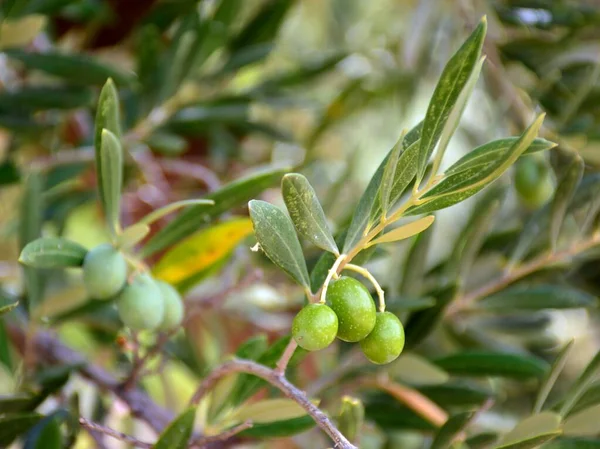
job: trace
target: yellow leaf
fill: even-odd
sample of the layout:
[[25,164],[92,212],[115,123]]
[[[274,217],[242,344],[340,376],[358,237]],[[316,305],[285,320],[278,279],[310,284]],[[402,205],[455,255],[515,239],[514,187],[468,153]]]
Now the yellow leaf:
[[434,221],[435,217],[430,215],[397,228],[370,242],[369,246],[401,240],[411,237],[429,228]]
[[252,224],[248,218],[237,218],[216,225],[198,232],[185,239],[168,251],[153,268],[153,274],[156,278],[175,285],[181,284],[209,270],[224,260],[239,243],[252,232]]
[[296,418],[306,415],[306,411],[293,400],[284,398],[278,398],[274,399],[268,399],[253,403],[246,403],[241,406],[227,418],[232,422],[243,422],[250,419],[253,423],[262,423],[285,420]]
[[12,47],[24,46],[30,43],[40,32],[46,24],[46,17],[42,15],[30,15],[16,19],[3,21],[0,25],[0,49]]

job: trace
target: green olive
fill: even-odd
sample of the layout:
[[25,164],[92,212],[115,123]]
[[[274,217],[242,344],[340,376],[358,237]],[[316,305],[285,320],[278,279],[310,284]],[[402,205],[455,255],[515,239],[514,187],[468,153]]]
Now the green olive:
[[125,287],[117,299],[117,306],[120,318],[126,326],[134,330],[156,329],[161,325],[164,315],[164,301],[160,289],[153,278],[147,274],[139,274],[129,283]]
[[546,203],[552,195],[554,188],[549,168],[544,160],[531,155],[520,159],[516,164],[515,169],[515,187],[520,199],[526,206],[534,209],[539,207]]
[[156,283],[161,292],[164,304],[164,314],[162,322],[160,326],[160,330],[170,330],[175,328],[180,325],[183,320],[184,314],[184,305],[181,297],[177,290],[169,284],[165,282],[156,280]]
[[88,252],[85,257],[83,264],[83,278],[84,284],[89,295],[95,299],[108,299],[114,297],[122,289],[125,284],[127,276],[127,264],[123,255],[115,248],[109,244],[101,244]]
[[403,349],[405,341],[404,329],[399,319],[393,314],[389,312],[377,313],[376,323],[374,328],[370,334],[363,340],[360,343],[361,348],[366,357],[373,363],[378,364],[386,364],[391,362],[399,356]]
[[292,328],[292,334],[294,339],[299,346],[309,351],[315,351],[323,349],[330,345],[335,338],[338,330],[338,318],[332,309],[324,304],[309,304],[302,309],[296,316],[293,321]]
[[367,288],[361,283],[355,279],[350,277],[341,277],[329,285],[326,297],[328,304],[338,317],[339,323],[337,337],[344,341],[351,342],[357,342],[363,339],[373,330],[376,320],[376,309],[375,304]]

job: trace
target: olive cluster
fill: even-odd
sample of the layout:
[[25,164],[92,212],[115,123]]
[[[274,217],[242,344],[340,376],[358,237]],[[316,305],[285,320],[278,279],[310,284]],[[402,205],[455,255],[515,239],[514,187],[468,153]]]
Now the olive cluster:
[[184,315],[184,307],[181,297],[175,288],[165,282],[154,279],[149,273],[133,273],[128,279],[128,264],[123,254],[116,248],[110,244],[101,244],[88,252],[83,263],[83,280],[87,291],[93,299],[104,300],[115,299],[119,315],[123,323],[132,330],[144,330],[149,329],[168,330],[173,329],[181,323]]
[[363,352],[370,361],[376,364],[384,364],[389,363],[397,358],[403,350],[405,339],[403,326],[398,318],[390,312],[377,312],[374,302],[367,288],[354,278],[346,277],[340,277],[329,285],[326,297],[326,304],[315,303],[305,306],[295,317],[292,327],[292,335],[299,346],[310,351],[314,351],[323,349],[330,345],[336,337],[347,342],[359,342]]

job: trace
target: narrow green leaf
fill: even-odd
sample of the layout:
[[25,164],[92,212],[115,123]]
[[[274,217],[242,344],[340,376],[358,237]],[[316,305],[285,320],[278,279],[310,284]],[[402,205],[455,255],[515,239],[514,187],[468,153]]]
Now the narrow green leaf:
[[31,411],[40,403],[36,401],[36,396],[31,394],[21,393],[16,394],[7,396],[1,395],[0,398],[0,414],[3,415],[11,413],[15,413],[27,411]]
[[423,281],[426,269],[427,258],[434,225],[433,225],[425,231],[417,235],[409,250],[403,265],[403,271],[401,280],[398,291],[401,295],[410,296],[417,296],[422,294]]
[[401,226],[394,229],[371,241],[369,245],[370,246],[402,240],[412,237],[428,229],[433,223],[436,218],[432,215],[423,217],[410,223]]
[[455,375],[475,377],[486,376],[503,377],[521,380],[532,378],[540,378],[547,374],[549,368],[547,363],[542,360],[529,356],[514,354],[507,354],[491,352],[481,352],[471,351],[469,352],[460,352],[435,360],[434,362],[449,373]]
[[375,422],[377,426],[384,430],[389,431],[412,430],[430,432],[437,430],[436,426],[426,419],[422,417],[411,409],[404,405],[399,403],[396,399],[386,394],[378,394],[367,398],[365,401],[365,413],[369,420]]
[[286,272],[303,287],[310,288],[310,281],[302,249],[291,220],[283,211],[267,202],[252,199],[249,204],[250,217],[252,221],[256,238],[261,248],[270,260]]
[[561,416],[567,416],[569,412],[573,407],[585,393],[595,380],[600,370],[600,352],[598,352],[588,364],[583,372],[572,386],[567,392],[562,406],[559,412]]
[[388,372],[395,378],[404,383],[415,386],[443,384],[449,380],[449,374],[426,359],[414,353],[410,352],[400,356],[391,366]]
[[0,298],[0,316],[9,312],[13,310],[19,305],[19,301],[16,300],[14,301],[5,300],[3,297],[1,300]]
[[147,224],[138,222],[124,229],[117,239],[117,246],[124,249],[131,248],[135,247],[135,245],[142,241],[150,232],[150,226]]
[[285,203],[293,223],[298,233],[323,250],[339,255],[339,251],[336,243],[328,227],[325,215],[314,190],[307,179],[302,175],[294,173],[285,175],[282,180],[282,192]]
[[596,405],[573,414],[566,419],[563,425],[564,435],[584,437],[598,436],[600,434],[600,430],[598,424],[598,418],[600,415],[600,405]]
[[278,182],[288,170],[287,168],[269,168],[254,173],[234,181],[207,195],[204,199],[214,201],[214,206],[203,204],[190,207],[182,212],[148,241],[141,252],[141,257],[147,257],[171,245],[196,232],[213,219],[235,207],[244,203],[255,197],[267,188]]
[[58,86],[54,87],[44,86],[38,87],[22,87],[17,90],[0,92],[0,110],[9,110],[12,112],[30,112],[57,109],[58,110],[65,110],[91,106],[93,99],[92,92],[89,88],[80,86]]
[[545,402],[561,372],[565,366],[573,344],[575,340],[570,340],[561,350],[557,356],[550,370],[542,383],[535,401],[533,409],[533,413],[539,413],[541,412]]
[[484,187],[499,178],[533,142],[543,122],[544,114],[541,114],[501,158],[484,167],[476,166],[451,175],[447,175],[430,190],[421,197],[422,204],[408,210],[407,215],[423,214],[451,206],[466,199],[478,192]]
[[27,244],[22,251],[19,260],[22,264],[36,268],[50,268],[73,267],[82,266],[84,258],[87,253],[87,249],[77,243],[64,238],[39,238]]
[[406,133],[403,131],[398,141],[392,149],[386,162],[382,177],[381,186],[379,190],[380,194],[380,201],[383,217],[387,216],[390,204],[390,198],[398,165],[400,155],[403,149],[403,141]]
[[[357,206],[344,241],[343,252],[348,253],[360,240],[374,219],[380,218],[381,208],[378,192],[380,188],[384,170],[391,153],[388,153],[372,177]],[[398,201],[413,178],[416,172],[416,164],[418,153],[418,144],[422,127],[422,121],[407,133],[402,141],[403,152],[399,159],[398,166],[402,170],[396,170],[396,178],[392,187],[391,196],[389,202],[391,206]]]
[[153,447],[155,449],[186,449],[193,430],[196,412],[196,408],[190,408],[177,417],[163,432],[156,443]]
[[468,220],[455,242],[454,246],[445,268],[448,278],[451,279],[456,277],[461,278],[469,271],[478,252],[500,207],[500,202],[506,191],[504,186],[494,188],[490,188],[474,207]]
[[338,428],[343,435],[351,442],[356,442],[362,432],[362,427],[364,423],[365,413],[365,409],[361,400],[357,398],[348,396],[344,396],[342,399],[342,403],[338,419]]
[[0,446],[5,447],[9,446],[17,437],[23,435],[43,418],[43,415],[35,413],[27,413],[25,414],[13,414],[0,416]]
[[418,390],[427,397],[443,408],[454,407],[477,407],[482,405],[491,398],[494,398],[494,393],[473,383],[458,383],[454,382],[437,385],[430,385],[418,387]]
[[548,443],[544,445],[544,449],[600,449],[600,439],[596,438],[574,437],[559,437]]
[[583,176],[584,164],[583,160],[580,156],[576,155],[564,174],[557,187],[550,208],[550,241],[553,252],[556,248],[560,232],[568,206]]
[[438,431],[435,436],[431,444],[430,449],[444,449],[452,447],[453,442],[458,435],[467,427],[475,415],[475,412],[462,412],[450,417]]
[[436,303],[435,299],[427,297],[423,298],[419,298],[405,297],[404,296],[397,298],[392,298],[391,300],[387,300],[387,308],[396,313],[417,311],[433,307]]
[[28,432],[22,449],[62,449],[63,445],[63,438],[60,425],[67,416],[67,412],[64,410],[60,410],[44,417]]
[[442,73],[430,101],[424,122],[420,146],[417,179],[417,185],[424,175],[426,166],[447,122],[449,117],[469,79],[480,59],[481,51],[487,28],[487,22],[484,18],[447,64]]
[[[585,391],[585,394],[579,398],[579,399],[566,416],[569,416],[573,414],[588,408],[594,405],[600,404],[600,382],[596,381]],[[558,411],[564,402],[561,401],[552,408]]]
[[95,127],[94,142],[96,162],[96,171],[98,190],[104,210],[106,211],[106,200],[104,197],[104,181],[102,171],[103,164],[102,159],[102,133],[105,128],[114,134],[118,141],[121,135],[119,96],[113,81],[109,78],[104,85],[100,93],[95,120]]
[[560,426],[561,424],[561,418],[558,414],[551,412],[543,412],[538,414],[532,415],[522,420],[509,432],[501,439],[496,448],[526,449],[538,446],[547,441],[561,434]]
[[494,443],[498,440],[498,435],[493,432],[482,432],[466,439],[465,442],[467,446],[471,449],[484,449],[488,447]]
[[214,200],[208,199],[193,199],[189,200],[183,200],[174,202],[163,207],[148,214],[141,219],[138,223],[141,224],[150,225],[156,221],[176,210],[184,207],[200,205],[205,206],[212,206],[215,204]]
[[101,165],[100,169],[101,173],[102,185],[97,186],[103,190],[102,198],[104,198],[104,210],[109,228],[115,236],[120,232],[120,225],[119,221],[121,194],[123,178],[123,152],[121,144],[116,135],[107,129],[103,129],[101,137]]
[[20,61],[26,68],[41,71],[54,76],[67,80],[72,84],[85,84],[100,85],[105,83],[107,78],[111,78],[120,83],[131,85],[135,78],[134,74],[125,72],[113,67],[99,62],[93,58],[83,54],[69,54],[52,51],[48,52],[32,52],[19,49],[7,49],[4,53],[10,58]]
[[264,438],[279,438],[292,436],[307,431],[316,425],[313,418],[309,416],[302,416],[285,420],[281,420],[264,423],[253,424],[250,428],[243,431],[237,435],[241,437]]
[[479,306],[487,310],[500,311],[513,311],[523,310],[525,311],[547,309],[586,308],[592,307],[597,305],[597,298],[584,291],[565,286],[557,285],[535,285],[537,286],[517,287],[509,288],[485,299],[479,302]]

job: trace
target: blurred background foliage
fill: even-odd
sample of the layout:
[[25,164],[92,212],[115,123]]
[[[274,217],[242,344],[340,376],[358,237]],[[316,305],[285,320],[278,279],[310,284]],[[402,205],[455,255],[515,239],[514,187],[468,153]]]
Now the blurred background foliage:
[[[40,326],[55,329],[65,343],[112,372],[125,373],[131,362],[118,345],[122,336],[118,319],[110,307],[89,306],[79,275],[69,272],[27,273],[16,263],[21,246],[36,235],[62,235],[89,247],[108,240],[96,196],[93,163],[94,117],[100,87],[111,76],[119,91],[127,158],[123,224],[127,225],[171,201],[220,193],[223,186],[254,173],[266,173],[261,182],[224,192],[229,201],[211,217],[188,211],[178,240],[160,244],[161,231],[173,217],[164,217],[153,228],[144,250],[157,275],[187,292],[186,328],[165,346],[168,360],[142,382],[155,401],[180,412],[202,376],[229,354],[263,354],[264,364],[276,359],[282,345],[266,346],[289,333],[290,321],[303,302],[303,293],[262,257],[248,251],[253,242],[245,202],[256,196],[280,205],[279,175],[292,170],[304,172],[315,188],[334,231],[343,231],[368,180],[403,128],[411,129],[423,116],[442,67],[484,13],[488,17],[487,62],[446,157],[446,166],[476,146],[495,138],[521,133],[536,110],[548,113],[542,135],[560,145],[538,158],[548,171],[551,192],[564,178],[576,153],[586,162],[583,180],[567,193],[567,211],[553,255],[548,257],[550,205],[526,203],[515,191],[511,176],[465,203],[437,213],[435,227],[414,239],[374,253],[368,265],[386,289],[389,305],[405,322],[409,352],[387,369],[389,383],[412,387],[448,414],[485,406],[466,442],[473,449],[494,443],[493,435],[511,429],[531,408],[539,383],[560,349],[575,336],[569,362],[549,398],[556,403],[600,347],[595,297],[600,293],[596,240],[600,155],[600,7],[592,0],[458,0],[213,0],[3,0],[0,4],[0,119],[1,295],[5,305],[21,298],[37,297],[35,316]],[[291,378],[311,394],[322,393],[322,405],[336,417],[342,392],[361,395],[367,416],[361,428],[361,448],[423,447],[439,424],[411,410],[400,390],[380,384],[356,391],[375,370],[341,344],[294,364]],[[81,413],[121,430],[147,436],[153,431],[127,417],[127,409],[64,367],[61,377],[41,369],[32,380],[23,376],[25,363],[0,325],[0,393],[7,395],[35,388],[45,413],[68,406],[68,393],[78,391]],[[308,419],[285,430],[295,437],[262,439],[282,435],[271,428],[246,437],[260,447],[325,447]],[[236,420],[220,412],[234,381],[224,384],[201,418],[205,428],[218,431]],[[572,410],[583,410],[600,403],[597,381]],[[529,262],[538,263],[512,282],[505,267]],[[493,293],[506,294],[512,303],[491,298],[480,308],[468,302]],[[70,436],[74,447],[95,447],[84,432]],[[315,247],[304,248],[311,269],[321,254]],[[483,359],[451,359],[475,348]],[[236,393],[241,405],[256,389]],[[281,403],[265,419],[281,418]],[[241,342],[260,334],[261,338],[239,350]],[[600,447],[600,440],[590,439],[587,447]],[[598,436],[598,426],[584,436]],[[39,215],[39,230],[30,218]]]

